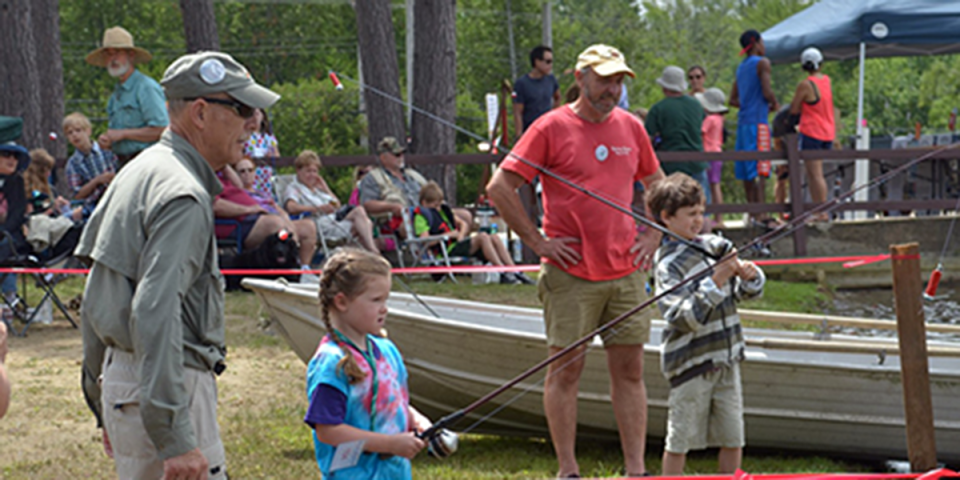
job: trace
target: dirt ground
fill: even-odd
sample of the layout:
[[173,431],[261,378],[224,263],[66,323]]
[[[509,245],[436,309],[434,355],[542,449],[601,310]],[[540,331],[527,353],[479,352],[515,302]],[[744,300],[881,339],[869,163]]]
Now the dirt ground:
[[[0,423],[0,477],[7,479],[115,478],[112,461],[103,454],[100,433],[83,397],[80,385],[82,349],[80,332],[60,317],[51,325],[31,325],[26,337],[10,337],[7,367],[13,386],[10,410]],[[259,304],[252,294],[228,294],[228,369],[219,379],[219,419],[228,455],[228,468],[232,478],[316,478],[317,473],[309,431],[301,421],[306,400],[304,391],[304,365],[283,342],[258,328]]]

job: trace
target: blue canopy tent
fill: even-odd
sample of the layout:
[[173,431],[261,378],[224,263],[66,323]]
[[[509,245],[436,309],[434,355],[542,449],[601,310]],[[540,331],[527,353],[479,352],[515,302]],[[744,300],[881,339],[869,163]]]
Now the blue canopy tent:
[[[867,148],[865,144],[863,118],[864,62],[867,57],[934,55],[960,52],[960,2],[948,0],[822,0],[781,22],[762,33],[767,57],[774,63],[798,62],[803,49],[813,46],[821,50],[825,59],[843,60],[860,57],[857,117],[857,130],[858,148]],[[866,181],[865,163],[858,162],[857,184]]]

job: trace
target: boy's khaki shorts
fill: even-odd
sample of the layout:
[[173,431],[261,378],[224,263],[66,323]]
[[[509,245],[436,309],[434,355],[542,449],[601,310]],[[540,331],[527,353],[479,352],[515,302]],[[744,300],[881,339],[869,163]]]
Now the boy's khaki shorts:
[[[637,306],[649,298],[645,291],[643,277],[639,270],[621,278],[607,281],[590,281],[568,274],[559,267],[549,264],[543,264],[538,281],[539,298],[544,306],[544,316],[548,345],[552,347],[564,347],[576,341],[602,325]],[[651,306],[629,317],[602,335],[603,345],[642,345],[648,340],[653,307]]]
[[698,450],[710,447],[739,448],[744,446],[744,432],[742,394],[739,363],[735,363],[731,366],[724,367],[697,377],[670,390],[668,402],[668,423],[665,451],[677,454],[685,454],[690,450]]

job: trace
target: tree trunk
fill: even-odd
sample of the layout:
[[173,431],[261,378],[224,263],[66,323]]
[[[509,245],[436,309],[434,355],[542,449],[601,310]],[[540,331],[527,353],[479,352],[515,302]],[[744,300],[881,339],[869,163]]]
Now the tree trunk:
[[[368,88],[363,89],[371,152],[375,152],[377,143],[385,136],[393,136],[402,141],[406,138],[402,105],[398,102],[401,98],[394,26],[392,22],[390,7],[390,0],[357,0],[355,4],[359,47],[362,67],[362,76]],[[377,93],[371,89],[375,89],[393,98]]]
[[188,53],[203,51],[219,51],[220,47],[216,19],[214,11],[213,0],[180,0],[180,8],[183,22]]
[[[40,56],[40,46],[34,37],[35,29],[33,14],[35,9],[39,10],[39,5],[30,0],[3,0],[0,4],[0,65],[4,65],[0,72],[0,112],[4,115],[22,117],[24,121],[23,134],[18,142],[28,148],[43,147],[43,110],[41,106],[41,80],[39,76],[38,63]],[[50,39],[40,39],[46,42]]]
[[[60,41],[59,8],[59,0],[33,0],[31,4],[34,33],[34,39],[37,43],[37,54],[41,60],[37,62],[39,84],[39,95],[41,116],[39,120],[38,142],[32,146],[43,146],[56,158],[65,158],[67,153],[66,140],[62,131],[62,122],[65,113],[64,96],[63,67]],[[49,133],[56,133],[56,137],[50,136]]]
[[[456,107],[456,59],[455,0],[416,0],[414,10],[416,30],[414,41],[414,83],[413,104],[419,108],[435,115],[451,124],[455,123]],[[453,154],[456,150],[456,132],[451,126],[414,111],[412,117],[411,128],[413,140],[411,147],[412,152],[419,154]],[[444,190],[447,203],[456,204],[456,169],[454,165],[432,165],[422,169],[425,176],[438,182]]]

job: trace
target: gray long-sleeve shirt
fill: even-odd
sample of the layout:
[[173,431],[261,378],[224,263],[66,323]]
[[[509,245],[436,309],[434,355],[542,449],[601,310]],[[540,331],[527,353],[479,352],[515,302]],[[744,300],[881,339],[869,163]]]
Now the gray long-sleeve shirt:
[[133,353],[140,370],[139,400],[143,422],[162,459],[178,456],[197,447],[189,415],[188,393],[183,382],[183,368],[211,371],[224,359],[223,281],[217,263],[213,224],[212,200],[222,188],[209,164],[186,140],[167,129],[157,144],[147,149],[116,176],[89,221],[75,253],[93,262],[86,284],[82,314],[83,348],[83,388],[87,401],[97,418],[101,419],[101,392],[98,383],[107,346]]

